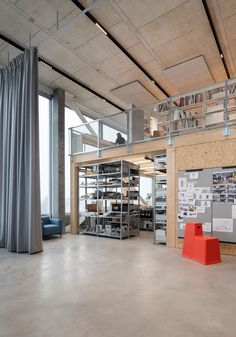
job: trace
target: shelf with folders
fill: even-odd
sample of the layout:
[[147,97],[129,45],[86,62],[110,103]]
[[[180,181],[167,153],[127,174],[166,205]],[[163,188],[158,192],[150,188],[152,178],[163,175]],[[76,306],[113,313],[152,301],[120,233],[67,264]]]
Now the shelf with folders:
[[154,158],[154,168],[153,191],[153,196],[154,194],[153,203],[153,216],[154,238],[154,244],[161,243],[166,243],[166,211],[167,207],[166,202],[166,196],[167,186],[166,173],[167,169],[166,164],[166,155],[156,155]]
[[139,211],[140,199],[139,189],[140,185],[140,179],[139,166],[126,161],[119,160],[111,162],[94,164],[80,167],[79,172],[80,228],[80,234],[85,234],[122,239],[139,234],[140,222],[140,215]]

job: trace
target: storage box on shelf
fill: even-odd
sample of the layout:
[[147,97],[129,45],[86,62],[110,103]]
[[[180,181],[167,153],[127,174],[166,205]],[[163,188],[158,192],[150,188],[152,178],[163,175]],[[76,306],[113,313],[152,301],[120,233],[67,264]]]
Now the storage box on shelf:
[[141,206],[140,209],[140,229],[142,230],[153,231],[153,207],[147,206]]
[[154,239],[154,244],[161,243],[166,243],[166,188],[167,184],[166,179],[166,155],[158,155],[154,157],[154,185],[153,192],[154,196],[153,200],[154,206],[153,204],[154,209],[153,214]]
[[140,200],[139,191],[139,185],[140,179],[138,166],[126,161],[115,161],[106,163],[99,163],[93,166],[92,171],[90,166],[84,166],[80,168],[79,180],[80,200],[80,212],[83,216],[80,222],[80,233],[90,234],[95,235],[122,239],[139,234],[140,221],[139,212],[139,204]]

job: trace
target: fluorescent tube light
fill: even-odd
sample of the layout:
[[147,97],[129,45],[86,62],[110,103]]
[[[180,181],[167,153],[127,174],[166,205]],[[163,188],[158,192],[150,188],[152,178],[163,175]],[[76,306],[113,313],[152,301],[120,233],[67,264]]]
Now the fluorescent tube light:
[[107,33],[97,22],[96,25],[106,36],[107,34]]
[[46,63],[42,61],[39,62],[41,63],[45,66],[51,69],[52,69],[52,67]]

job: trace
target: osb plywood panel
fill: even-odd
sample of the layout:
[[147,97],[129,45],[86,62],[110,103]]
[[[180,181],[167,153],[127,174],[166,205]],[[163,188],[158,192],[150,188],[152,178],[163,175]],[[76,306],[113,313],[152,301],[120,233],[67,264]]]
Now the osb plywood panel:
[[[176,149],[176,182],[178,178],[178,171],[185,170],[207,168],[215,167],[234,166],[236,165],[236,139],[226,139],[219,141],[215,141],[199,144],[195,144],[187,146],[183,146]],[[236,244],[220,243],[221,254],[236,255]],[[177,238],[176,244],[176,248],[182,248],[183,240]]]
[[197,144],[188,146],[184,146],[176,149],[176,164],[177,172],[180,170],[185,170],[206,168],[226,166],[232,166],[236,165],[236,139],[226,139],[224,140],[215,142],[211,142],[203,144]]

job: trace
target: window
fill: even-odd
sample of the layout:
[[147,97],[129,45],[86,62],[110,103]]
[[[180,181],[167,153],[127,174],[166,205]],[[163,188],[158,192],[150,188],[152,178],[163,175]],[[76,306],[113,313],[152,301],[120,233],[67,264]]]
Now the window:
[[104,124],[103,127],[103,139],[109,141],[113,143],[115,143],[117,137],[117,133],[119,132],[121,133],[122,137],[126,139],[124,140],[127,140],[126,134],[122,133],[120,131],[113,128]]
[[94,122],[90,124],[94,131],[95,131],[96,135],[98,135],[98,125],[99,125],[98,121],[96,121],[93,119],[89,117],[84,115],[84,116],[87,121],[87,122],[91,123],[89,122]]
[[50,100],[44,97],[39,96],[39,133],[40,155],[40,178],[41,200],[41,214],[50,214],[50,140],[49,136],[50,122]]
[[153,182],[152,178],[151,178],[140,176],[140,195],[146,203],[152,205],[152,200],[150,200],[147,198],[149,193],[151,196],[152,194]]
[[82,124],[82,122],[76,113],[72,110],[66,107],[65,108],[65,211],[66,213],[70,213],[70,166],[69,145],[69,134],[68,129],[75,126]]

